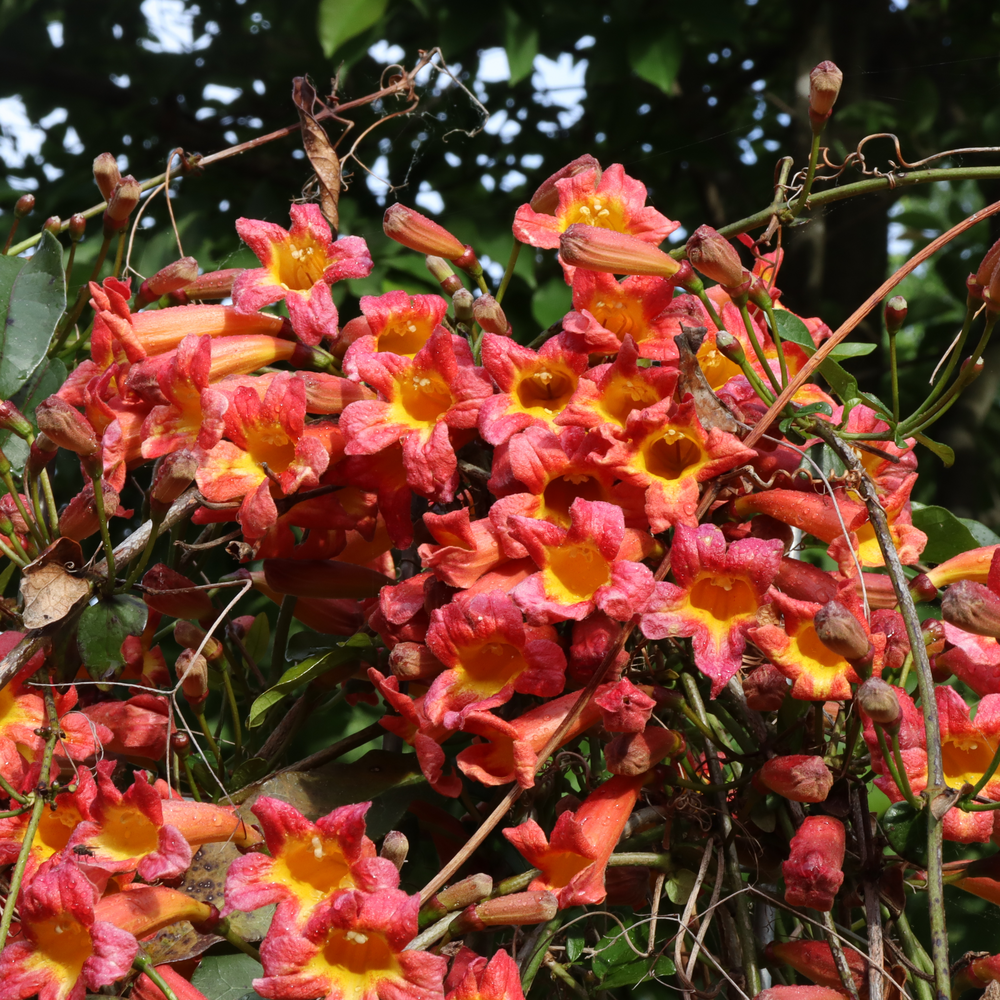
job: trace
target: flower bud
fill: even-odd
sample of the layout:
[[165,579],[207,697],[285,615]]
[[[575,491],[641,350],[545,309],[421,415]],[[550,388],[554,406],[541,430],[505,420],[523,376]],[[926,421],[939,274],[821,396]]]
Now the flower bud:
[[528,891],[498,897],[469,907],[457,918],[451,927],[455,928],[455,923],[464,928],[461,933],[493,926],[518,926],[542,923],[551,920],[558,910],[558,902],[556,896],[548,891]]
[[208,680],[208,664],[206,658],[201,654],[196,655],[194,649],[184,649],[177,659],[175,666],[176,675],[181,684],[181,688],[185,698],[191,707],[197,709],[206,701],[209,693]]
[[805,600],[824,603],[835,598],[837,591],[837,584],[831,574],[810,563],[797,559],[782,556],[774,582],[775,587],[796,600]]
[[746,359],[744,350],[742,346],[735,336],[725,330],[719,330],[716,335],[716,346],[719,352],[727,359],[738,365],[743,365]]
[[7,430],[26,440],[33,438],[34,430],[31,424],[21,411],[11,401],[0,401],[0,429]]
[[941,601],[941,611],[943,619],[948,623],[972,634],[996,638],[1000,637],[1000,598],[987,587],[970,580],[964,580],[953,584],[946,589]]
[[42,228],[55,236],[59,234],[62,223],[61,217],[54,215],[47,218],[43,224]]
[[929,602],[934,600],[938,597],[937,587],[928,573],[920,573],[910,581],[910,591],[915,601],[922,602]]
[[138,204],[141,192],[138,181],[131,175],[126,175],[117,184],[108,202],[108,206],[104,214],[104,236],[112,235],[118,232],[127,225],[129,217]]
[[422,214],[397,203],[387,208],[383,220],[383,228],[386,235],[405,246],[426,255],[438,256],[454,262],[463,269],[467,269],[470,262],[475,260],[475,255],[470,246],[465,245],[446,229]]
[[843,80],[843,73],[832,61],[824,60],[815,67],[810,74],[809,113],[814,133],[821,131],[830,114],[839,94]]
[[879,678],[872,677],[865,681],[858,689],[856,696],[857,703],[863,712],[875,723],[887,729],[891,732],[899,727],[902,711],[898,697],[892,686]]
[[[71,499],[59,516],[59,535],[73,539],[79,542],[95,534],[100,528],[100,520],[97,512],[93,482],[87,482],[82,490]],[[102,479],[102,494],[106,515],[109,519],[119,506],[119,493],[109,484]]]
[[981,300],[983,296],[983,289],[987,286],[1000,258],[1000,239],[987,251],[975,274],[970,274],[967,282],[970,298]]
[[727,288],[740,286],[749,280],[749,272],[744,268],[735,247],[713,228],[707,225],[701,225],[692,235],[687,242],[686,247],[689,261],[694,268],[703,275]]
[[845,1000],[846,993],[827,987],[807,984],[789,986],[781,985],[773,986],[758,993],[752,1000]]
[[669,279],[679,271],[680,264],[667,254],[650,243],[620,232],[584,224],[573,224],[567,228],[560,238],[560,257],[567,264],[590,270],[615,274],[657,276]]
[[985,301],[987,314],[995,314],[1000,311],[1000,261],[998,261],[983,291],[983,300]]
[[908,307],[907,301],[902,295],[895,295],[886,302],[884,313],[886,327],[889,334],[893,334],[897,333],[904,323],[906,318]]
[[187,620],[178,620],[174,626],[173,633],[175,641],[182,647],[195,650],[205,642],[201,652],[210,663],[217,663],[222,658],[224,650],[221,643],[213,637],[206,638],[206,633],[197,626]]
[[385,835],[380,852],[380,857],[390,860],[400,872],[405,862],[409,848],[408,838],[402,832],[395,830],[390,830]]
[[150,278],[143,281],[137,294],[136,309],[158,300],[163,295],[185,288],[198,276],[198,263],[194,257],[184,257],[164,267]]
[[171,734],[170,741],[170,748],[171,752],[182,758],[189,755],[191,746],[191,740],[187,733],[178,731]]
[[444,664],[423,643],[411,642],[398,642],[392,649],[389,655],[389,666],[392,673],[401,681],[417,681],[425,683],[431,680],[446,669]]
[[832,909],[835,897],[845,879],[842,869],[845,853],[845,830],[841,821],[829,816],[808,816],[791,841],[790,859],[782,863],[782,873],[786,884],[785,901],[793,906],[805,906],[827,912]]
[[679,732],[650,725],[643,732],[624,732],[614,738],[604,749],[606,767],[612,774],[630,777],[645,773],[666,758],[676,756],[685,750],[685,741]]
[[39,429],[58,446],[75,453],[86,459],[96,455],[100,447],[95,431],[89,421],[73,407],[57,396],[52,395],[40,403],[34,411]]
[[789,680],[775,667],[769,663],[765,663],[750,672],[744,679],[743,685],[748,707],[755,711],[775,711],[780,708],[789,690]]
[[108,151],[99,155],[93,162],[93,172],[95,181],[105,201],[110,201],[112,195],[121,178],[116,158]]
[[928,654],[934,656],[940,653],[944,650],[945,642],[945,630],[942,622],[935,619],[925,619],[921,625],[921,631]]
[[473,306],[474,319],[485,332],[508,337],[511,333],[511,327],[500,305],[492,295],[485,294],[474,301]]
[[560,180],[569,178],[588,170],[592,170],[594,174],[593,184],[595,189],[601,179],[602,169],[598,160],[589,154],[583,154],[547,178],[536,190],[532,196],[529,203],[532,210],[541,214],[553,215],[558,207],[559,201],[559,190],[556,183]]
[[240,268],[229,268],[205,273],[193,279],[189,284],[184,287],[183,292],[171,293],[184,301],[189,300],[212,300],[223,299],[231,295],[233,284],[236,278],[244,270]]
[[656,704],[655,700],[624,677],[615,685],[594,699],[594,703],[601,709],[604,728],[609,732],[630,733],[639,733],[644,730]]
[[[214,609],[210,600],[205,591],[193,589],[195,585],[191,580],[162,563],[158,563],[146,572],[142,581],[145,602],[150,608],[163,614],[182,619],[199,620],[214,615]],[[173,591],[185,591],[179,593]]]
[[162,516],[191,484],[198,470],[198,459],[194,453],[186,449],[182,449],[170,453],[159,459],[154,467],[149,494],[150,509],[152,513]]
[[15,218],[19,220],[24,218],[34,210],[36,200],[33,194],[27,193],[20,196],[15,204],[14,211]]
[[76,243],[80,242],[84,236],[87,221],[84,215],[77,213],[70,217],[68,227],[68,231],[71,242]]
[[447,260],[438,256],[428,255],[425,260],[427,268],[431,274],[438,282],[445,293],[450,296],[464,286],[462,280],[455,274]]
[[765,763],[754,776],[752,785],[760,791],[770,791],[792,801],[804,803],[818,803],[826,800],[833,785],[833,774],[819,755],[788,755],[773,758]]
[[36,437],[30,448],[29,456],[25,472],[32,477],[37,477],[46,466],[55,456],[59,448],[45,433],[39,433]]
[[493,889],[493,880],[489,875],[480,873],[472,875],[444,889],[433,898],[432,903],[441,909],[442,913],[453,911],[477,903],[490,895]]
[[[772,961],[787,965],[819,985],[840,990],[842,998],[847,996],[842,991],[841,979],[829,944],[825,941],[800,939],[791,941],[769,943],[764,950],[765,957]],[[853,948],[844,947],[844,954],[859,994],[867,995],[866,986],[869,968],[867,959]]]
[[292,594],[300,597],[361,599],[378,596],[382,587],[392,582],[382,574],[366,566],[326,559],[283,559],[276,558],[263,560],[263,569],[267,586],[281,594]]
[[472,293],[467,289],[463,287],[458,290],[453,294],[452,299],[456,320],[460,323],[466,325],[471,325],[474,320],[474,299]]
[[846,607],[832,599],[822,606],[814,617],[814,624],[817,636],[826,647],[852,663],[862,660],[871,655],[871,643],[860,622]]

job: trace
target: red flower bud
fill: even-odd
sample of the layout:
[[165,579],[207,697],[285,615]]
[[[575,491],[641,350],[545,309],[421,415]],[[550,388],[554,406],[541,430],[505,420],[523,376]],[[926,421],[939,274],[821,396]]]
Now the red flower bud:
[[463,287],[455,292],[452,297],[452,303],[454,308],[456,320],[460,323],[470,326],[474,320],[474,306],[475,300],[471,292],[467,289]]
[[925,619],[920,626],[926,648],[929,655],[933,656],[939,654],[944,650],[945,642],[945,630],[942,622],[935,619]]
[[198,459],[194,453],[184,448],[160,458],[154,467],[149,496],[150,509],[155,514],[163,515],[191,484],[198,469]]
[[987,314],[995,314],[1000,311],[1000,261],[998,261],[994,268],[984,289],[982,297],[986,304],[986,308]]
[[83,459],[91,458],[96,455],[100,447],[95,431],[89,421],[73,407],[57,396],[53,395],[42,401],[36,409],[35,414],[39,429],[58,446],[78,454]]
[[222,644],[212,636],[206,640],[206,633],[197,626],[186,620],[179,620],[175,623],[173,631],[174,638],[178,645],[193,650],[197,650],[204,640],[204,645],[201,652],[210,663],[218,663],[225,653]]
[[[93,482],[87,482],[79,493],[72,498],[59,516],[59,525],[60,535],[80,541],[93,535],[100,529],[100,522],[95,502],[95,494]],[[102,480],[102,494],[106,516],[110,518],[119,507],[119,494],[111,485]]]
[[185,288],[198,276],[198,263],[194,257],[184,257],[171,263],[143,282],[137,296],[136,308],[140,308],[159,299],[163,295]]
[[398,870],[401,870],[407,856],[409,848],[408,838],[401,831],[391,830],[385,834],[380,852],[380,857],[390,860]]
[[176,675],[179,679],[184,697],[193,708],[198,709],[207,699],[209,693],[208,680],[208,663],[204,655],[195,653],[195,649],[184,649],[177,659],[175,666]]
[[484,331],[503,336],[509,336],[511,332],[511,327],[502,309],[493,296],[484,294],[473,302],[474,319]]
[[21,411],[11,401],[0,401],[0,429],[7,430],[26,440],[34,436],[34,431],[31,424]]
[[469,930],[480,930],[494,926],[518,926],[542,923],[551,920],[558,910],[558,901],[554,894],[546,890],[539,890],[517,893],[492,899],[467,908],[457,920]]
[[59,216],[54,215],[47,218],[43,225],[43,229],[50,232],[52,235],[57,236],[61,230],[62,221]]
[[752,1000],[845,1000],[847,994],[841,991],[822,986],[808,985],[796,985],[792,986],[776,985],[762,991],[755,996]]
[[281,594],[292,594],[302,597],[335,598],[362,598],[377,597],[382,587],[392,583],[386,576],[365,566],[333,560],[307,559],[265,559],[262,564],[267,586]]
[[83,215],[78,213],[70,217],[68,228],[70,239],[74,243],[78,243],[83,239],[86,227],[87,218]]
[[95,181],[105,201],[110,201],[112,195],[121,178],[116,159],[111,153],[106,152],[99,155],[93,162],[93,172]]
[[667,254],[649,243],[632,236],[612,230],[584,224],[575,224],[568,227],[560,238],[560,255],[564,263],[590,270],[615,274],[657,276],[670,279],[680,268],[679,263]]
[[[163,614],[182,619],[199,620],[210,616],[214,617],[214,609],[209,598],[204,590],[196,590],[193,582],[185,576],[171,569],[163,563],[158,563],[146,572],[142,581],[145,602],[150,608]],[[173,591],[184,591],[179,594]]]
[[183,293],[175,293],[185,300],[213,300],[226,298],[231,295],[233,284],[236,278],[244,270],[240,268],[231,268],[206,273],[196,277],[188,284],[184,286]]
[[24,218],[34,210],[36,200],[33,194],[27,193],[20,196],[15,204],[14,211],[15,218],[19,220]]
[[948,623],[973,634],[996,638],[1000,637],[1000,597],[984,585],[968,580],[963,580],[949,586],[945,591],[941,601],[941,611],[943,619]]
[[822,603],[833,600],[837,592],[837,584],[831,574],[810,563],[787,557],[782,557],[773,585],[792,598]]
[[891,334],[897,333],[905,321],[908,309],[907,299],[900,295],[895,295],[886,302],[884,313],[887,331]]
[[676,756],[685,750],[685,742],[682,736],[675,731],[654,726],[650,726],[640,733],[630,732],[622,733],[610,742],[604,749],[606,767],[612,774],[633,777],[645,773],[666,758]]
[[126,175],[117,184],[108,202],[108,206],[104,214],[104,232],[106,236],[115,234],[127,225],[129,217],[138,204],[141,192],[139,182],[131,175]]
[[782,865],[782,873],[786,884],[785,901],[794,906],[806,906],[823,911],[831,911],[836,895],[845,879],[842,870],[845,853],[845,830],[841,821],[829,816],[808,816],[791,841],[791,855]]
[[454,910],[477,903],[490,895],[493,889],[493,880],[489,875],[480,873],[472,875],[444,889],[434,897],[435,901],[445,912]]
[[748,707],[756,711],[776,711],[782,704],[789,690],[789,680],[775,667],[769,663],[765,663],[751,671],[744,679],[743,685]]
[[445,670],[445,666],[430,650],[425,644],[413,642],[399,642],[392,649],[389,656],[389,666],[392,673],[402,681],[418,681],[426,683]]
[[872,645],[861,624],[850,610],[835,600],[831,600],[822,606],[813,619],[817,636],[824,645],[853,664],[871,656]]
[[822,757],[810,755],[789,755],[776,757],[766,762],[754,776],[753,784],[759,791],[768,790],[792,801],[808,803],[816,803],[825,801],[833,784],[833,774],[824,762]]
[[475,254],[471,247],[463,244],[450,232],[432,220],[398,203],[387,208],[383,220],[383,228],[386,235],[405,246],[426,255],[442,257],[455,263],[464,270],[471,270],[476,261]]
[[709,225],[701,225],[690,237],[686,246],[689,261],[696,270],[710,279],[727,288],[735,288],[742,285],[749,280],[749,273],[744,267],[734,246]]
[[[834,989],[842,984],[829,944],[824,941],[808,940],[804,939],[780,943],[772,941],[765,949],[765,956],[769,959],[788,965],[817,984]],[[866,986],[868,973],[868,961],[856,950],[845,946],[844,951],[855,985],[862,996],[867,996]]]
[[717,331],[716,338],[716,346],[719,352],[727,359],[738,365],[742,366],[745,362],[746,358],[744,349],[736,337],[726,330]]
[[900,726],[902,711],[898,697],[891,686],[879,678],[872,677],[867,680],[857,689],[856,700],[862,711],[877,724],[892,732]]
[[593,181],[595,189],[601,179],[602,169],[598,160],[589,154],[583,154],[550,176],[536,189],[529,202],[531,208],[536,212],[548,215],[553,215],[558,207],[559,199],[559,190],[556,183],[560,180],[569,178],[588,170],[594,171]]
[[639,733],[645,729],[656,703],[654,699],[630,682],[627,678],[623,678],[616,684],[594,699],[595,704],[601,709],[604,727],[608,732]]
[[821,131],[830,114],[839,94],[843,80],[843,73],[832,61],[824,60],[813,69],[810,75],[809,114],[815,132]]
[[447,260],[438,256],[428,255],[425,260],[426,265],[430,273],[438,282],[445,293],[450,296],[460,289],[464,287],[462,280],[455,274]]

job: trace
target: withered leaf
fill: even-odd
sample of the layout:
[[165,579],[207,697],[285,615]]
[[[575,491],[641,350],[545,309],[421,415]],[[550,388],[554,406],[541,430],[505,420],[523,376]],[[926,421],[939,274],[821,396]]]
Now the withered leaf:
[[679,353],[679,369],[678,396],[682,399],[688,393],[692,395],[698,419],[706,430],[717,428],[730,433],[737,433],[741,425],[725,406],[721,403],[706,379],[696,356],[706,333],[705,327],[691,328],[681,324],[681,333],[674,337]]
[[77,575],[82,570],[84,559],[79,543],[67,537],[61,537],[46,548],[39,557],[23,569],[20,584],[20,592],[24,602],[22,617],[24,626],[29,629],[41,628],[64,618],[78,602],[90,594],[90,582]]
[[313,111],[317,97],[315,89],[306,77],[296,77],[293,81],[293,100],[297,108],[301,125],[303,147],[314,170],[320,193],[320,205],[322,213],[329,223],[336,237],[339,227],[339,200],[341,184],[341,168],[339,158],[325,130],[315,117]]

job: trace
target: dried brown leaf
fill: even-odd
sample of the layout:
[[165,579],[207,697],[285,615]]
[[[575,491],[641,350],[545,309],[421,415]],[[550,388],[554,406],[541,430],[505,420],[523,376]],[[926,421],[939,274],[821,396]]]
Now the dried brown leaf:
[[341,184],[341,167],[339,158],[325,130],[315,117],[313,111],[317,97],[315,89],[306,77],[295,77],[293,83],[293,100],[297,108],[301,125],[303,147],[314,170],[320,193],[320,208],[336,236],[339,228],[339,200]]
[[681,334],[675,335],[674,340],[679,352],[679,368],[678,397],[682,399],[688,392],[692,395],[699,421],[706,430],[717,428],[730,433],[737,433],[741,425],[717,397],[705,377],[696,356],[706,332],[704,327],[692,328],[681,325]]
[[22,617],[24,626],[29,629],[41,628],[64,618],[78,602],[90,594],[90,583],[80,576],[84,561],[80,544],[69,538],[64,537],[58,539],[45,549],[39,557],[23,569],[19,588],[24,602]]

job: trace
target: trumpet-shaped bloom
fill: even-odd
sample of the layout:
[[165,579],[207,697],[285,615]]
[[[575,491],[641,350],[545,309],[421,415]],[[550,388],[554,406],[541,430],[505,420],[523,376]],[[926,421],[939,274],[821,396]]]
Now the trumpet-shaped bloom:
[[408,896],[400,890],[388,888],[371,894],[356,890],[343,890],[319,906],[300,931],[277,918],[260,949],[265,976],[253,981],[254,990],[269,1000],[320,997],[330,1000],[443,1000],[443,982],[447,967],[447,959],[422,951],[403,949],[417,933],[419,896]]
[[652,771],[633,776],[614,776],[592,792],[576,811],[561,812],[549,840],[535,820],[528,820],[517,827],[503,829],[504,835],[532,866],[541,869],[541,874],[531,882],[529,889],[551,891],[557,896],[560,908],[602,902],[606,895],[604,876],[607,862],[638,799],[642,787],[650,779]]
[[790,857],[782,863],[782,873],[786,884],[785,899],[790,905],[810,907],[827,912],[832,909],[836,895],[844,880],[843,865],[845,853],[845,830],[842,822],[833,816],[807,816],[791,841]]
[[318,344],[325,334],[336,334],[337,314],[330,297],[329,286],[338,279],[367,277],[373,266],[367,244],[359,237],[348,237],[335,241],[318,205],[310,203],[290,206],[292,229],[286,230],[272,223],[241,218],[236,223],[237,232],[259,259],[263,267],[245,271],[235,279],[232,291],[234,306],[239,313],[253,313],[268,304],[285,299],[294,330],[308,344]]
[[654,588],[652,571],[639,560],[651,554],[655,544],[650,535],[625,528],[622,510],[612,504],[576,499],[570,509],[570,525],[568,529],[543,521],[517,516],[510,518],[510,531],[515,540],[523,545],[540,570],[515,587],[511,595],[533,625],[569,620],[582,620],[598,608],[616,620],[625,621],[644,611]]
[[500,950],[488,961],[485,957],[479,956],[464,946],[456,957],[445,985],[448,990],[445,1000],[524,1000],[518,966],[506,951]]
[[[843,985],[829,944],[825,941],[811,940],[796,940],[785,942],[772,942],[765,948],[765,955],[769,960],[789,965],[798,972],[818,985],[832,990]],[[844,954],[858,993],[867,996],[866,986],[869,968],[868,960],[854,948],[844,947]],[[814,994],[810,994],[806,1000],[821,1000]]]
[[653,531],[660,532],[676,524],[695,525],[700,483],[756,458],[756,452],[745,447],[737,437],[715,426],[706,432],[698,419],[694,402],[691,398],[679,404],[668,398],[644,409],[631,412],[627,417],[626,430],[606,457],[606,462],[625,482],[645,488],[645,504],[647,517]]
[[565,654],[556,641],[557,633],[549,626],[525,626],[520,612],[509,596],[498,593],[478,595],[466,604],[451,603],[433,611],[426,637],[426,645],[447,669],[434,679],[424,700],[424,709],[432,724],[458,729],[471,711],[484,711],[506,703],[516,692],[544,697],[559,695],[565,683]]
[[622,232],[657,245],[680,225],[645,204],[647,192],[644,184],[626,175],[622,164],[613,164],[601,174],[594,170],[587,170],[554,182],[559,194],[558,204],[552,215],[537,212],[528,205],[522,205],[517,211],[513,226],[514,235],[520,241],[540,248],[555,249],[559,248],[559,236],[572,224],[586,224]]
[[993,637],[975,635],[946,622],[942,622],[945,636],[950,647],[936,657],[935,664],[949,670],[978,695],[1000,694],[1000,642]]
[[783,546],[778,539],[745,538],[728,545],[720,528],[707,524],[694,528],[679,524],[676,529],[671,554],[671,567],[676,583],[659,582],[640,623],[643,634],[652,639],[679,636],[692,637],[696,667],[712,680],[712,693],[715,697],[741,666],[747,630],[756,624],[758,610],[767,603],[767,592],[779,567]]
[[350,344],[344,359],[344,372],[350,376],[357,377],[354,361],[359,353],[386,352],[412,358],[426,343],[442,321],[448,309],[448,302],[440,296],[423,294],[412,296],[401,290],[393,290],[380,296],[363,296],[360,300],[360,307],[363,315],[346,323],[341,334],[342,340]]
[[324,431],[330,439],[330,430],[323,425],[305,425],[305,389],[303,381],[290,373],[282,373],[272,381],[262,401],[253,389],[238,387],[226,415],[227,440],[219,441],[199,467],[196,478],[200,490],[209,501],[218,502],[243,499],[238,515],[245,532],[258,539],[277,519],[277,511],[272,494],[272,486],[287,494],[317,485],[330,460],[330,443],[323,443]]
[[[960,788],[965,784],[975,785],[989,767],[994,753],[1000,742],[1000,695],[990,694],[980,699],[975,720],[970,720],[970,708],[955,689],[947,686],[936,686],[935,693],[939,715],[945,783],[951,788]],[[906,692],[894,687],[902,712],[899,734],[901,757],[911,788],[917,796],[927,785],[926,736],[921,712]],[[990,812],[964,812],[956,807],[945,813],[942,823],[945,839],[967,843],[988,841],[993,833],[994,814]],[[866,716],[864,735],[872,756],[872,767],[880,775],[875,782],[893,802],[904,798],[891,777],[882,755],[873,724]],[[1000,775],[994,774],[982,789],[980,795],[993,801],[1000,801]]]
[[95,992],[128,974],[138,949],[138,943],[134,935],[94,916],[95,889],[85,875],[71,861],[45,865],[23,886],[18,905],[22,931],[20,939],[6,946],[0,956],[0,1000],[24,1000],[37,994],[40,1000],[82,1000],[88,991]]
[[154,407],[143,421],[141,452],[143,458],[150,459],[184,448],[208,451],[219,442],[225,429],[224,415],[229,405],[229,399],[224,393],[209,386],[212,346],[212,338],[189,335],[178,347],[170,364],[159,372],[158,381],[161,391],[169,401],[167,405]]
[[339,421],[345,437],[347,456],[373,455],[400,443],[408,487],[429,499],[446,502],[452,499],[457,481],[457,460],[451,434],[474,429],[483,399],[492,395],[492,387],[483,369],[474,366],[467,343],[439,328],[412,359],[389,353],[360,354],[355,361],[359,376],[381,394],[382,400],[355,402],[346,407]]
[[507,337],[487,333],[483,339],[482,353],[484,366],[499,387],[500,393],[484,401],[479,416],[479,431],[484,440],[493,445],[503,444],[516,432],[534,425],[545,425],[556,431],[555,420],[576,391],[580,376],[587,367],[587,353],[571,349],[568,340],[562,335],[550,339],[536,352],[513,342]]
[[[821,605],[813,602],[796,600],[776,591],[772,591],[774,606],[783,616],[784,626],[765,624],[748,630],[748,637],[782,673],[793,681],[792,697],[804,700],[820,701],[850,699],[851,685],[861,683],[861,679],[846,659],[823,644],[817,635],[813,620]],[[882,632],[871,633],[852,588],[848,587],[842,590],[839,598],[857,617],[874,648],[873,676],[880,677],[886,638]]]
[[323,901],[342,890],[359,889],[375,892],[398,887],[399,873],[391,861],[377,857],[374,844],[365,834],[365,815],[371,806],[370,802],[339,807],[312,824],[292,806],[277,799],[261,796],[251,809],[260,822],[270,856],[258,853],[247,854],[232,862],[226,881],[227,908],[248,911],[277,902],[283,917],[302,925]]
[[672,299],[675,285],[663,278],[647,276],[629,276],[619,283],[612,274],[577,268],[573,280],[573,309],[563,320],[563,330],[573,335],[570,340],[588,353],[609,355],[617,353],[625,339],[630,337],[636,346],[639,356],[663,362],[675,362],[679,354],[673,336],[677,331],[674,324],[664,314]]
[[422,566],[433,571],[436,577],[450,586],[463,589],[471,586],[486,572],[507,560],[508,556],[501,548],[498,531],[489,518],[471,521],[469,508],[464,508],[440,515],[430,513],[424,514],[424,524],[439,545],[421,544],[418,549]]
[[[86,707],[82,711],[93,723],[108,728],[110,739],[101,742],[106,752],[146,758],[153,761],[160,761],[165,753],[170,732],[170,705],[166,697],[144,692],[124,701],[102,701]],[[156,662],[158,666],[162,665],[163,681],[168,682],[169,678],[161,652]]]

